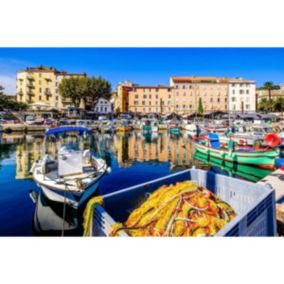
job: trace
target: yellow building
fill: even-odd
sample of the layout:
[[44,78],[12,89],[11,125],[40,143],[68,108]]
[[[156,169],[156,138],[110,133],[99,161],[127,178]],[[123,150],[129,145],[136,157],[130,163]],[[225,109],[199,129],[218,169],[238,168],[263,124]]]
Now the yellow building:
[[58,70],[52,67],[41,67],[27,68],[25,70],[17,72],[17,101],[26,103],[32,108],[48,108],[65,109],[71,105],[70,100],[62,100],[59,94],[59,85],[62,79],[66,78],[82,76],[86,76],[86,74],[73,74]]
[[129,81],[126,81],[122,83],[119,83],[117,87],[117,91],[113,93],[114,97],[114,110],[116,113],[120,113],[129,112],[129,92],[133,90],[133,86],[134,87],[139,85],[133,83]]

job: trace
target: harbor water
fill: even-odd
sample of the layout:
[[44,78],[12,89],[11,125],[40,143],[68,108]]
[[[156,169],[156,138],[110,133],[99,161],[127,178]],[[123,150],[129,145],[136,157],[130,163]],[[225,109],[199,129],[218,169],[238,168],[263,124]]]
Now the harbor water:
[[[70,207],[48,200],[31,178],[29,171],[34,161],[40,158],[43,152],[43,134],[15,134],[3,134],[1,138],[0,151],[0,236],[41,236],[60,235],[81,236],[83,231],[82,227],[84,206],[76,210]],[[226,163],[195,154],[190,137],[185,133],[178,135],[171,135],[166,132],[146,136],[134,131],[128,134],[95,134],[93,148],[98,155],[105,159],[112,171],[103,177],[95,194],[102,195],[120,190],[127,187],[147,181],[194,166],[200,168],[256,182],[270,173],[270,171]],[[120,221],[125,213],[120,212],[118,205],[114,209],[111,204],[105,204],[114,216]],[[144,196],[131,196],[135,205],[140,203]],[[49,153],[56,155],[56,145],[49,145]]]

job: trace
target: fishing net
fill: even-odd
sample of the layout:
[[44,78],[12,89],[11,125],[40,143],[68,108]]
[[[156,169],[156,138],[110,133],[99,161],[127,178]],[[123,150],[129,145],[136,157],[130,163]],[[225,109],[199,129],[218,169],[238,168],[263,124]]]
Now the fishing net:
[[230,205],[223,201],[217,196],[205,188],[198,186],[195,182],[189,181],[176,183],[175,185],[168,185],[162,186],[152,194],[148,198],[141,206],[133,211],[125,223],[117,223],[113,225],[110,236],[118,236],[122,230],[130,236],[213,236],[237,215]]

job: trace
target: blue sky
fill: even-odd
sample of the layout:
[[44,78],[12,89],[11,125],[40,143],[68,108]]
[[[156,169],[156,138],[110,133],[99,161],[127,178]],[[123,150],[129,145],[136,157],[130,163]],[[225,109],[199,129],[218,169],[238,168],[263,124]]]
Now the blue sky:
[[15,80],[17,71],[26,67],[41,65],[52,66],[60,70],[71,72],[85,72],[91,76],[96,76],[101,75],[110,81],[114,89],[119,81],[129,80],[141,84],[169,84],[169,77],[173,75],[193,76],[209,76],[242,77],[249,79],[256,80],[258,87],[266,81],[270,80],[278,84],[284,82],[284,48],[0,48],[0,84],[6,88],[6,92],[10,94],[15,93]]

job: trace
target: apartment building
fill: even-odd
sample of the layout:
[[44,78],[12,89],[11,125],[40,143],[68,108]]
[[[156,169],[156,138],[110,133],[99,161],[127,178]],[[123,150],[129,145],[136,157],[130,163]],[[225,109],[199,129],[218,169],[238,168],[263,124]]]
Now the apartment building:
[[124,81],[126,82],[120,82],[118,85],[117,90],[113,93],[114,107],[114,111],[117,113],[122,113],[129,112],[129,93],[133,88],[134,87],[138,85],[129,81]]
[[204,112],[211,111],[228,111],[228,79],[224,78],[212,77],[170,77],[170,86],[174,89],[173,93],[175,104],[175,112],[181,114],[196,112],[198,109],[199,98],[201,98],[203,108]]
[[128,95],[129,101],[129,111],[135,113],[156,113],[163,114],[170,113],[174,111],[174,101],[172,92],[172,88],[168,86],[163,86],[157,85],[159,86],[135,86],[130,90]]
[[238,78],[208,77],[179,77],[175,76],[170,78],[170,86],[164,86],[159,85],[155,86],[148,86],[130,85],[126,86],[122,84],[118,86],[117,96],[117,100],[120,104],[120,109],[124,112],[130,111],[136,113],[140,113],[144,114],[151,113],[168,114],[173,112],[184,115],[196,112],[198,109],[199,100],[201,99],[204,112],[219,111],[229,112],[240,111],[255,111],[256,107],[256,93],[255,82]]
[[83,76],[87,75],[82,73],[77,74],[60,71],[52,67],[48,67],[38,66],[40,67],[26,68],[25,70],[17,72],[17,101],[27,103],[31,107],[47,107],[59,109],[65,109],[71,105],[71,102],[67,99],[63,100],[59,94],[59,85],[61,81],[65,78]]
[[229,106],[229,110],[232,112],[239,112],[241,111],[252,112],[256,110],[256,85],[255,81],[247,80],[245,80],[241,78],[236,78],[238,79],[229,79],[228,92]]

